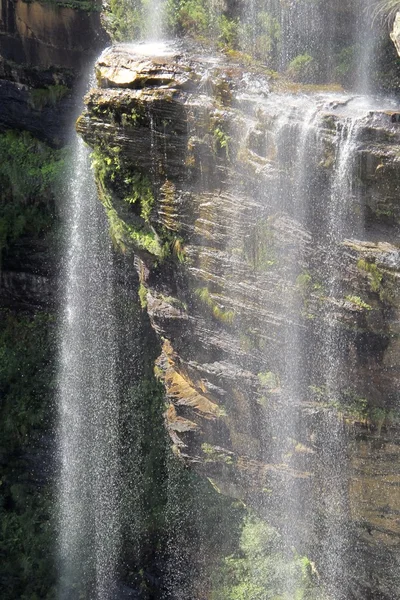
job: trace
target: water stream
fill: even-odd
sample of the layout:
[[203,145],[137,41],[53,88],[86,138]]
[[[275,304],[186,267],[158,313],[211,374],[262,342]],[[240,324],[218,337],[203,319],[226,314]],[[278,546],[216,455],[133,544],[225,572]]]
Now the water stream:
[[[260,514],[269,513],[279,523],[284,551],[289,555],[301,547],[318,548],[320,567],[330,600],[347,600],[350,594],[347,580],[350,533],[347,528],[347,460],[343,424],[328,410],[322,419],[317,442],[321,448],[320,502],[325,508],[325,517],[312,514],[312,507],[304,507],[301,479],[294,477],[304,425],[302,416],[311,387],[323,389],[334,402],[347,382],[342,339],[337,327],[337,309],[344,300],[341,285],[342,240],[351,235],[363,236],[363,215],[353,215],[359,130],[375,102],[343,93],[287,94],[265,94],[252,92],[247,95],[237,92],[234,105],[249,119],[242,131],[244,141],[250,130],[249,123],[257,113],[261,128],[272,127],[262,155],[268,157],[273,145],[278,177],[253,182],[252,193],[260,215],[257,225],[260,238],[282,223],[288,224],[282,255],[264,257],[264,274],[255,273],[254,279],[262,283],[267,305],[270,281],[274,281],[274,262],[284,272],[276,358],[269,347],[262,358],[264,382],[269,394],[262,425],[265,447],[259,451],[264,460],[283,467],[282,490],[277,502],[260,502]],[[117,596],[117,583],[121,557],[119,425],[115,296],[115,272],[105,216],[98,199],[87,150],[82,141],[75,140],[66,222],[66,254],[63,267],[63,289],[59,387],[59,508],[60,600],[82,597],[89,600],[114,600]],[[314,51],[312,36],[320,31],[321,15],[313,1],[301,9],[294,3],[291,12],[272,0],[261,5],[254,0],[243,20],[243,47],[255,45],[256,27],[279,27],[279,68],[287,69],[303,42],[295,36],[300,27],[309,51]],[[163,2],[147,2],[146,37],[156,43],[142,48],[145,55],[160,50],[164,29]],[[190,600],[179,582],[185,580],[179,552],[171,543],[168,567],[170,581],[167,597],[176,600]],[[369,71],[376,40],[363,33],[356,42],[362,49],[357,84],[359,90],[370,92]],[[314,318],[305,298],[308,293],[320,307],[323,324],[317,334],[317,346],[309,349],[306,338],[307,320]],[[168,465],[167,507],[171,514],[177,511],[174,468]],[[307,250],[312,243],[320,248],[318,269],[324,280],[313,280],[315,267]],[[294,598],[298,587],[298,575],[288,576],[284,598]],[[330,176],[325,176],[323,189],[315,172],[329,160]],[[151,114],[151,155],[158,153],[155,128]],[[157,183],[159,165],[154,160],[148,176]],[[256,323],[267,340],[270,323]],[[146,510],[138,493],[138,513]],[[237,182],[233,179],[230,191],[233,196]],[[334,119],[329,130],[326,117]],[[276,221],[267,220],[270,211]],[[146,425],[140,424],[142,435]]]
[[66,254],[63,266],[63,287],[60,365],[59,380],[59,426],[58,430],[60,467],[59,492],[59,510],[60,598],[65,600],[83,593],[87,597],[105,600],[111,597],[115,579],[119,546],[118,487],[119,470],[118,453],[118,425],[114,299],[113,263],[104,212],[99,202],[89,159],[89,150],[81,140],[76,138],[68,192],[69,198],[66,211]]

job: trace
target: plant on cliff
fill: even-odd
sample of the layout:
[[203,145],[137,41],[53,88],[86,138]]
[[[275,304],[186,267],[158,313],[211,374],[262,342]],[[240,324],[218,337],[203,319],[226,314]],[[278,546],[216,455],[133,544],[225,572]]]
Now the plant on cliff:
[[127,41],[141,38],[144,31],[144,17],[143,8],[141,0],[110,0],[109,6],[105,13],[105,25],[112,38],[116,41]]
[[66,154],[64,150],[54,150],[26,132],[8,131],[0,135],[0,253],[20,237],[25,235],[37,238],[43,235],[49,230],[54,218],[54,196],[59,187],[61,175],[64,171]]
[[225,558],[221,569],[215,573],[212,588],[211,600],[278,600],[303,600],[315,598],[312,579],[316,576],[313,564],[305,557],[300,557],[294,552],[288,555],[284,551],[281,537],[278,531],[254,516],[250,516],[245,520],[237,554]]
[[296,56],[289,64],[287,71],[287,74],[291,80],[296,81],[294,82],[311,83],[316,80],[318,71],[318,66],[316,60],[310,55],[308,53]]
[[49,421],[53,375],[52,357],[54,350],[50,341],[54,335],[52,318],[44,315],[31,316],[15,315],[11,311],[1,310],[0,316],[0,417],[2,425],[0,429],[0,468],[1,472],[0,529],[0,584],[2,600],[53,598],[51,589],[55,579],[55,569],[52,550],[52,540],[54,536],[50,519],[50,492],[46,482],[48,465],[44,462],[49,450],[45,448],[51,425]]

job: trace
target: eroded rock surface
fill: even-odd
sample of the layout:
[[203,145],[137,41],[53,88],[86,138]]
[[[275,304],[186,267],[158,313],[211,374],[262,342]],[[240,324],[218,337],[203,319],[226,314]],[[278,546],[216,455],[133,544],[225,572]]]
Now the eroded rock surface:
[[[355,98],[339,96],[279,96],[270,92],[268,78],[262,72],[250,75],[238,65],[204,57],[177,45],[150,57],[145,47],[117,46],[104,53],[97,64],[98,87],[86,96],[86,108],[76,127],[93,149],[98,191],[109,218],[114,245],[134,260],[141,280],[139,294],[164,347],[155,369],[164,382],[169,404],[165,421],[177,452],[225,493],[241,499],[282,527],[281,513],[293,515],[293,541],[315,561],[324,578],[323,539],[344,528],[352,542],[343,548],[349,598],[397,598],[400,498],[396,491],[399,480],[399,309],[399,154],[400,132],[395,107],[359,107]],[[351,172],[340,172],[339,140],[343,140],[342,153],[348,152]],[[357,184],[347,185],[357,172]]]

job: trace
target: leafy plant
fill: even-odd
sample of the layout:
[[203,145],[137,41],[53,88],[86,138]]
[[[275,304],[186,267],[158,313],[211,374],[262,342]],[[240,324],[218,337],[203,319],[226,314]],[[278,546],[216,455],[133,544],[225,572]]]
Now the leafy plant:
[[250,516],[245,519],[239,546],[239,552],[226,558],[221,567],[214,575],[211,596],[211,600],[278,600],[304,600],[308,597],[308,593],[312,591],[314,566],[306,557],[300,557],[294,552],[286,554],[281,537],[277,530],[254,516]]
[[350,295],[345,297],[346,300],[359,307],[368,310],[368,311],[372,310],[372,307],[361,299],[359,296]]
[[318,68],[316,61],[311,55],[307,54],[303,54],[297,56],[290,62],[287,70],[287,74],[292,81],[307,83],[313,82],[315,79],[317,74]]
[[60,188],[61,177],[64,171],[67,154],[65,150],[54,150],[28,133],[22,132],[8,131],[0,135],[0,254],[21,236],[28,235],[37,238],[49,230],[54,218],[54,196]]

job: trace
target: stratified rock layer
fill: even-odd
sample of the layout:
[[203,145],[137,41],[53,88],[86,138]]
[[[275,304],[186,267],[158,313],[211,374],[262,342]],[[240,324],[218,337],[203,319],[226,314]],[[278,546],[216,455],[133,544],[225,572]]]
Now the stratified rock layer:
[[[76,127],[93,149],[99,195],[106,208],[115,245],[135,260],[141,283],[139,293],[164,347],[155,369],[164,382],[169,404],[165,421],[177,452],[226,494],[242,499],[282,528],[281,513],[293,515],[288,534],[310,556],[327,579],[323,558],[324,539],[344,527],[351,542],[342,547],[348,598],[398,598],[400,571],[398,563],[400,498],[399,493],[399,360],[400,275],[398,177],[400,131],[395,110],[365,110],[357,123],[357,146],[352,155],[358,177],[357,190],[347,187],[345,209],[338,227],[335,200],[335,154],[342,129],[351,121],[353,98],[274,96],[262,72],[251,76],[239,66],[185,52],[181,47],[158,48],[150,59],[148,47],[123,45],[104,52],[97,65],[98,87],[86,97],[86,108]],[[305,176],[312,184],[307,187],[308,204],[299,207]],[[310,111],[310,128],[305,130],[305,109]],[[305,171],[299,165],[307,153],[310,161]],[[335,375],[328,387],[327,369]],[[313,142],[315,151],[310,154],[307,144]]]

